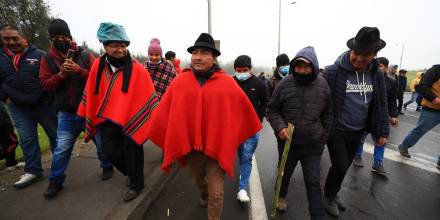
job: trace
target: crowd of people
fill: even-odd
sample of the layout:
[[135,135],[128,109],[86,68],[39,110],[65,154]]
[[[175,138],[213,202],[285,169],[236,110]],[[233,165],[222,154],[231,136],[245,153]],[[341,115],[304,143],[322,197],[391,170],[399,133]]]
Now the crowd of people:
[[[210,34],[202,33],[187,50],[191,55],[191,63],[182,69],[174,51],[167,51],[164,57],[159,38],[151,38],[148,50],[148,61],[143,64],[132,57],[128,49],[130,41],[123,26],[107,22],[101,24],[97,32],[98,39],[106,52],[98,58],[74,42],[67,23],[61,19],[55,19],[50,22],[48,30],[52,44],[50,50],[46,52],[33,46],[18,28],[12,25],[3,25],[0,29],[2,48],[0,52],[1,146],[0,157],[6,160],[6,166],[11,169],[19,165],[15,158],[15,148],[19,145],[23,151],[25,173],[14,185],[18,190],[42,179],[41,155],[36,126],[41,125],[49,139],[52,155],[48,188],[43,194],[48,200],[56,197],[62,189],[75,140],[84,131],[85,142],[91,140],[95,143],[102,170],[101,180],[111,179],[115,168],[127,177],[126,185],[128,189],[122,200],[130,201],[137,197],[144,187],[144,154],[142,145],[149,139],[163,150],[163,168],[166,172],[175,161],[188,168],[192,180],[200,192],[199,205],[208,209],[208,219],[220,219],[223,211],[225,174],[232,176],[236,156],[240,166],[237,200],[244,203],[250,201],[249,180],[252,168],[252,158],[259,141],[263,118],[267,119],[276,136],[279,162],[283,153],[286,139],[291,139],[291,149],[288,154],[277,207],[281,213],[288,209],[286,198],[291,177],[297,164],[301,163],[311,219],[323,219],[325,209],[331,216],[336,216],[347,207],[339,193],[342,183],[351,164],[363,167],[362,154],[365,137],[370,133],[375,143],[372,171],[382,175],[387,173],[384,164],[384,151],[390,135],[390,126],[398,126],[398,116],[412,102],[417,100],[417,111],[422,111],[416,126],[399,145],[400,155],[410,157],[408,150],[427,132],[440,123],[440,65],[435,65],[423,74],[419,73],[410,86],[412,98],[403,104],[403,94],[407,86],[406,71],[390,64],[386,57],[377,57],[378,52],[387,45],[380,37],[379,29],[374,27],[362,27],[354,38],[347,40],[348,49],[337,58],[334,64],[321,69],[314,48],[309,46],[301,49],[291,61],[286,54],[277,55],[273,76],[267,80],[263,73],[253,74],[251,57],[242,54],[235,59],[233,78],[222,69],[217,60],[221,53]],[[320,179],[320,161],[326,145],[332,163],[322,190]],[[293,136],[288,136],[287,123],[295,125]],[[14,125],[18,133],[18,139],[14,131]]]

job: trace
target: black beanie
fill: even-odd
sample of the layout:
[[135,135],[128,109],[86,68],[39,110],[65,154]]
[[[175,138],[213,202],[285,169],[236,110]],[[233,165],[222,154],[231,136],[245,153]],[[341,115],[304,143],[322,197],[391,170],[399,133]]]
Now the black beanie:
[[55,19],[50,22],[48,27],[48,31],[50,38],[52,38],[57,35],[68,36],[71,40],[72,38],[69,27],[65,21],[61,19]]
[[252,68],[251,59],[249,56],[245,55],[241,55],[237,57],[234,62],[234,69],[238,67],[247,67],[251,69]]
[[378,63],[382,64],[387,67],[388,67],[389,63],[389,60],[387,58],[383,57],[378,57],[380,58],[377,58]]
[[285,54],[281,54],[277,56],[276,59],[276,66],[282,66],[289,65],[290,61],[288,56]]

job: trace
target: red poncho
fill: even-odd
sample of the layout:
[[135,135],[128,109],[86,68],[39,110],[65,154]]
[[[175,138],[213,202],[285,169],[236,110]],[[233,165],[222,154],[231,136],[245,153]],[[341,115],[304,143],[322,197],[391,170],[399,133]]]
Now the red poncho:
[[170,165],[177,159],[181,165],[185,165],[183,157],[193,150],[202,151],[206,155],[218,161],[220,166],[232,177],[233,173],[233,168],[238,146],[251,136],[257,133],[263,127],[249,99],[233,79],[221,70],[214,73],[208,81],[201,87],[191,69],[185,69],[181,75],[173,80],[152,117],[148,135],[150,140],[165,150],[162,168],[168,172]]
[[96,132],[96,127],[105,120],[109,120],[122,127],[124,133],[132,139],[140,146],[147,140],[146,128],[152,112],[158,104],[156,93],[148,72],[142,65],[136,61],[132,61],[132,73],[127,93],[122,92],[123,71],[119,70],[111,75],[106,64],[101,77],[101,81],[99,85],[99,94],[94,95],[97,73],[100,59],[96,59],[92,66],[78,111],[78,115],[86,119],[86,123],[85,140],[88,141],[93,137]]

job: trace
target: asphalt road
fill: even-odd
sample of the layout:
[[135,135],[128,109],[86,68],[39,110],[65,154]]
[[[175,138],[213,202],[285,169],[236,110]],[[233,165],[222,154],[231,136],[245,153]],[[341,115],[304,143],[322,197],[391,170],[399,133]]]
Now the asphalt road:
[[[435,167],[440,150],[440,125],[427,133],[410,151],[414,158],[408,159],[400,157],[396,150],[397,146],[411,129],[415,127],[419,113],[415,111],[415,104],[411,104],[404,112],[406,114],[399,117],[399,127],[391,129],[390,143],[387,147],[384,164],[389,173],[384,177],[371,172],[372,154],[371,156],[372,147],[370,143],[365,146],[366,151],[363,156],[365,164],[364,168],[351,167],[344,181],[340,194],[349,206],[347,210],[341,213],[340,219],[440,219],[440,173]],[[181,169],[176,177],[165,190],[144,219],[163,220],[167,219],[180,220],[190,220],[207,219],[206,210],[198,206],[199,193],[191,181],[187,169]],[[270,209],[276,173],[277,154],[275,137],[271,128],[268,123],[264,121],[264,127],[260,134],[260,141],[256,153],[256,159],[258,166],[263,198],[252,197],[252,200],[263,200],[268,213]],[[277,219],[309,219],[307,201],[301,167],[298,165],[292,178],[287,199],[289,207],[286,213],[277,215]],[[223,219],[232,220],[250,219],[250,212],[248,206],[242,205],[236,201],[237,180],[226,177]],[[321,163],[321,185],[324,184],[330,164],[328,152],[324,151]],[[405,94],[405,100],[409,99],[409,94]],[[239,171],[236,163],[235,174]],[[366,142],[373,143],[369,137]],[[333,217],[325,216],[329,219]]]

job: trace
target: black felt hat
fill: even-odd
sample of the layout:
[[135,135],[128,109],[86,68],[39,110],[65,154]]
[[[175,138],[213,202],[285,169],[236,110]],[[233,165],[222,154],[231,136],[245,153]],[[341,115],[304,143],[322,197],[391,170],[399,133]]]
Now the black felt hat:
[[202,33],[195,42],[193,46],[190,47],[186,50],[190,53],[192,53],[193,50],[197,48],[204,48],[209,49],[213,51],[215,57],[220,56],[221,54],[219,50],[215,47],[215,43],[214,40],[211,35],[210,35],[206,33]]
[[385,47],[386,43],[381,39],[380,38],[380,33],[378,28],[374,27],[364,27],[359,30],[359,31],[355,37],[348,40],[347,42],[347,46],[352,50],[360,52],[377,52],[383,48]]

